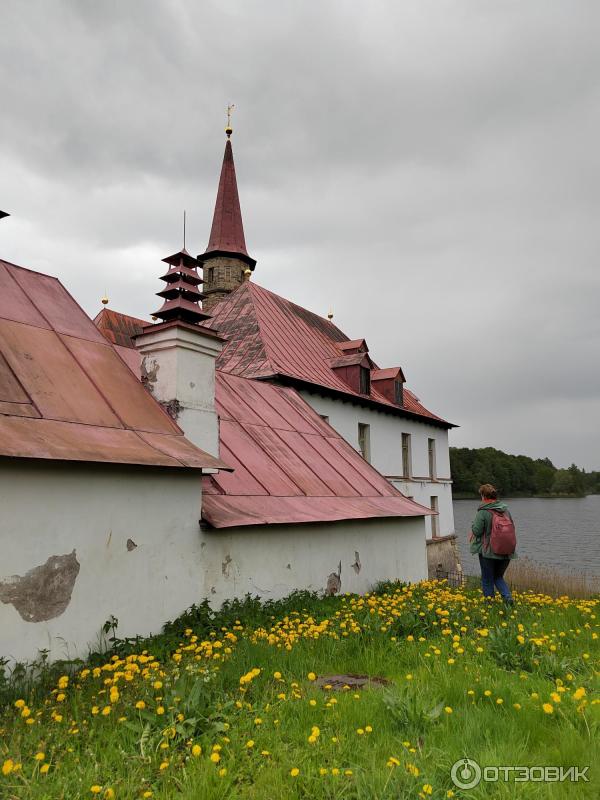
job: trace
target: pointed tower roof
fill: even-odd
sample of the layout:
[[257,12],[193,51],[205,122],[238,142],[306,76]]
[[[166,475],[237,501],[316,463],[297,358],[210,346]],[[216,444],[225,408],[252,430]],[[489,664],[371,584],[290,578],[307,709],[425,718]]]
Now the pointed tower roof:
[[246,262],[253,271],[256,261],[249,256],[246,247],[232,147],[230,138],[232,130],[229,126],[226,130],[227,139],[209,241],[204,257],[220,255],[234,256]]

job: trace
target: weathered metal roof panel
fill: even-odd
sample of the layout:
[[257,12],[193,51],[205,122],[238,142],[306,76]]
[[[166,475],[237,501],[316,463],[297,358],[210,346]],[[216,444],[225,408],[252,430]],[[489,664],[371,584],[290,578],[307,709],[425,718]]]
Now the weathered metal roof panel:
[[368,463],[292,389],[217,372],[216,401],[221,423],[220,433],[222,458],[235,469],[232,474],[220,473],[204,479],[203,517],[217,529],[243,525],[314,522],[394,516],[420,516],[431,512],[402,495]]
[[188,442],[181,431],[139,382],[139,356],[134,350],[126,356],[118,353],[56,279],[0,261],[0,456],[91,462],[100,462],[200,469],[227,469],[226,465]]
[[370,498],[260,497],[232,497],[208,493],[203,496],[203,517],[215,528],[224,529],[234,527],[258,525],[317,523],[375,518],[402,517],[420,517],[432,512],[403,497]]

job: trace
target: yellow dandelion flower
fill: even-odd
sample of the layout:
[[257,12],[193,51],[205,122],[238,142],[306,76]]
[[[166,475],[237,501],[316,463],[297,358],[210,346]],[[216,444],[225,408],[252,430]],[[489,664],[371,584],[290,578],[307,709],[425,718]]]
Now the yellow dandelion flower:
[[13,772],[14,768],[14,761],[10,758],[5,760],[2,766],[1,770],[3,775],[6,776]]
[[292,777],[296,777],[299,775],[300,771],[299,769],[295,767],[290,770],[290,776]]

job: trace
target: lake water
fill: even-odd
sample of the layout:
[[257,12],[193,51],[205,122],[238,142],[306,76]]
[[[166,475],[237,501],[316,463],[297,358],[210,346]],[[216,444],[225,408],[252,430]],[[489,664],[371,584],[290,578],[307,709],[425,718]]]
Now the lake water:
[[[559,498],[555,499],[514,498],[506,500],[516,525],[518,545],[517,554],[522,557],[528,557],[537,562],[548,564],[564,571],[581,571],[591,575],[600,576],[600,494],[578,499]],[[458,500],[453,502],[456,529],[463,568],[466,574],[478,574],[479,566],[476,557],[469,553],[467,537],[479,503],[474,500]]]

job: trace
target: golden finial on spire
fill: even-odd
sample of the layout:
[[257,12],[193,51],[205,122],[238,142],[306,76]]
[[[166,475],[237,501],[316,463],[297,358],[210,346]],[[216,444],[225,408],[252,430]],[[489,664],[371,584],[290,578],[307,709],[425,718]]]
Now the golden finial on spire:
[[231,127],[231,117],[234,107],[235,109],[235,104],[229,104],[227,108],[227,126],[225,131],[229,140],[234,128]]
[[334,315],[333,313],[333,309],[330,307],[328,312],[327,315],[328,320],[332,320]]
[[101,302],[105,307],[109,302],[109,298],[107,295],[105,290],[105,293],[103,297],[101,298]]
[[248,267],[244,270],[244,274],[245,280],[250,280],[250,278],[252,274],[252,270]]

